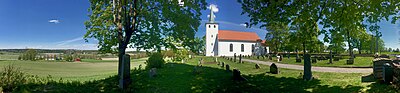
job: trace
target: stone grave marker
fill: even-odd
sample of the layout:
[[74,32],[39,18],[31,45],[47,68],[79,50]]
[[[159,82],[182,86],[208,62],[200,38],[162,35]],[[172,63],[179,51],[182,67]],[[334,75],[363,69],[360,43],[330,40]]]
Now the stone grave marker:
[[312,58],[312,63],[317,63],[317,58]]
[[221,64],[221,67],[224,67],[225,66],[223,61]]
[[240,71],[237,69],[233,69],[233,73],[232,71],[233,76],[233,80],[236,81],[247,81],[247,79],[242,76],[241,75]]
[[151,68],[149,72],[149,77],[152,78],[156,76],[157,75],[157,71],[156,70],[158,69],[154,68]]
[[227,63],[226,65],[225,68],[226,66],[226,71],[230,72],[228,71],[230,71],[230,67]]
[[260,65],[259,64],[255,64],[255,68],[258,69],[260,69]]
[[274,74],[278,74],[279,72],[278,68],[273,62],[270,67],[270,73]]
[[236,53],[234,53],[234,58],[233,59],[235,63],[236,61]]
[[242,54],[240,54],[239,57],[239,63],[242,63]]

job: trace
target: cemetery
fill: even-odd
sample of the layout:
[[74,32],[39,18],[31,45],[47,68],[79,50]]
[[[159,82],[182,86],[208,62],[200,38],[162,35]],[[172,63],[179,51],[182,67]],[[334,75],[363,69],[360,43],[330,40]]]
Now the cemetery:
[[[218,0],[119,0],[59,1],[53,2],[40,0],[19,2],[6,1],[0,1],[0,5],[12,5],[16,3],[21,5],[9,6],[0,12],[4,16],[0,17],[3,33],[0,39],[0,63],[0,93],[41,93],[45,92],[56,93],[305,93],[356,93],[400,93],[400,52],[397,41],[399,32],[393,32],[400,27],[397,23],[400,17],[400,0],[276,0],[238,0],[232,1]],[[46,2],[45,6],[38,5]]]

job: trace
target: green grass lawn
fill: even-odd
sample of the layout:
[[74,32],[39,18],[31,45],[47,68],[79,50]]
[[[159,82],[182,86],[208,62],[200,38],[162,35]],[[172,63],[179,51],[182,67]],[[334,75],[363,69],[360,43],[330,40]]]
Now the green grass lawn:
[[[214,62],[212,62],[213,58],[207,57],[198,57],[190,60],[186,63],[168,63],[162,68],[157,70],[157,76],[153,78],[149,78],[148,74],[148,70],[133,70],[131,73],[131,78],[133,82],[129,87],[129,92],[150,93],[158,92],[169,93],[169,92],[176,93],[204,92],[207,93],[213,92],[220,93],[243,92],[267,93],[286,92],[293,92],[297,93],[306,92],[331,93],[338,93],[342,92],[346,93],[357,92],[379,92],[392,93],[397,91],[390,86],[373,82],[362,82],[361,77],[369,74],[349,73],[335,73],[313,72],[314,79],[310,81],[303,81],[301,73],[304,71],[287,69],[280,69],[280,74],[269,74],[269,67],[265,65],[261,65],[261,69],[255,69],[253,63],[236,63],[220,58],[218,60],[230,65],[232,69],[234,68],[239,69],[248,81],[242,82],[237,82],[232,80],[232,72],[228,72]],[[15,92],[41,92],[45,91],[58,92],[121,92],[118,88],[118,79],[115,74],[114,76],[100,80],[84,82],[85,83],[63,82],[56,82],[45,84],[28,84],[21,88]],[[202,58],[206,61],[200,69],[202,73],[194,75],[193,70],[195,66],[200,58]]]
[[[66,62],[44,61],[0,61],[0,71],[2,71],[5,66],[10,64],[20,68],[22,71],[26,72],[31,75],[37,75],[40,77],[46,77],[50,75],[54,78],[52,79],[57,79],[57,80],[61,78],[65,80],[82,81],[94,80],[103,79],[116,74],[117,72],[118,67],[118,63],[117,61],[95,60],[91,60],[83,59],[82,62]],[[144,60],[146,59],[133,59],[135,60],[131,60],[131,69],[133,69],[141,64],[142,64],[144,68]]]
[[[332,67],[372,67],[373,63],[372,64],[373,57],[356,57],[353,64],[350,65],[346,64],[346,60],[348,59],[341,59],[338,61],[333,61],[333,63],[332,64],[328,64],[329,62],[329,60],[317,60],[317,63],[312,63],[312,66]],[[304,60],[303,59],[301,63],[296,62],[295,57],[289,57],[291,58],[283,57],[282,61],[277,63],[291,64],[302,65],[304,64]],[[258,60],[257,57],[249,57],[251,58],[246,58],[249,59],[265,61],[268,61],[277,62],[276,57],[272,57],[274,58],[272,60],[266,59],[268,58],[263,59],[260,56]]]

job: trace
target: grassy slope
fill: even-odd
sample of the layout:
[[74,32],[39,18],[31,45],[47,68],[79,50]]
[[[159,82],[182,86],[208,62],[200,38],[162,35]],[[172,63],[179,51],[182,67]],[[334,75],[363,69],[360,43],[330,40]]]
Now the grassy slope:
[[[311,65],[316,66],[333,67],[372,67],[373,64],[372,63],[373,57],[356,57],[355,60],[354,64],[350,65],[346,64],[346,60],[348,59],[341,59],[338,61],[333,61],[333,64],[328,64],[329,60],[317,60],[317,63],[314,63]],[[303,59],[301,63],[297,63],[295,59],[295,57],[290,57],[290,59],[289,59],[286,57],[284,57],[280,63],[291,64],[302,65],[304,64],[304,60]],[[266,59],[262,59],[262,57],[258,57],[260,58],[258,59],[255,57],[251,57],[250,59],[258,60],[267,61],[272,61],[265,58]],[[273,57],[273,62],[276,62],[276,57]]]
[[[190,65],[182,64],[174,64],[174,66],[169,66],[160,70],[160,77],[154,78],[145,83],[149,86],[139,88],[141,92],[152,92],[156,91],[171,92],[211,92],[236,92],[240,91],[245,92],[336,92],[376,92],[396,92],[387,86],[375,83],[361,83],[361,77],[367,74],[362,74],[354,73],[350,74],[332,73],[327,73],[313,72],[313,74],[316,79],[308,82],[301,79],[301,75],[302,71],[286,69],[281,69],[280,74],[269,74],[269,67],[264,65],[263,64],[261,69],[255,69],[253,63],[248,63],[240,64],[231,62],[220,58],[219,60],[229,64],[233,68],[239,69],[249,81],[247,82],[233,82],[231,79],[231,72],[227,72],[215,63],[204,63],[203,73],[196,75],[192,74],[193,69],[193,65],[197,65],[198,57],[186,63]],[[213,58],[205,58],[205,62],[211,62]],[[147,77],[140,77],[144,81],[148,80]]]
[[[199,74],[195,74],[192,72],[199,59],[198,57],[190,60],[186,63],[168,63],[162,68],[157,70],[158,75],[154,78],[149,78],[147,70],[132,71],[131,76],[133,82],[131,86],[129,86],[131,92],[149,93],[160,92],[184,93],[193,92],[203,92],[207,93],[214,92],[220,93],[243,92],[254,92],[258,93],[273,92],[293,92],[298,93],[305,92],[338,93],[343,92],[347,93],[352,92],[397,92],[386,85],[375,83],[361,83],[361,76],[365,74],[349,73],[345,74],[339,73],[330,73],[312,72],[315,78],[311,81],[304,81],[301,76],[302,71],[286,69],[280,69],[280,74],[269,74],[269,67],[261,64],[261,69],[255,69],[253,63],[245,63],[243,64],[235,63],[219,58],[219,60],[228,64],[233,68],[239,69],[248,80],[247,82],[238,82],[232,81],[232,73],[226,71],[215,63],[211,62],[213,59],[203,57],[206,63],[204,65],[201,69],[203,71]],[[114,76],[105,79],[82,83],[64,83],[36,84],[28,84],[20,90],[25,91],[34,91],[38,92],[46,90],[46,91],[61,92],[118,92],[117,84],[118,78]]]
[[[113,61],[91,60],[82,60],[82,62],[54,62],[32,61],[0,61],[0,71],[2,71],[4,66],[11,64],[21,68],[23,71],[28,73],[29,74],[33,75],[37,75],[40,77],[46,77],[50,74],[54,79],[58,79],[61,78],[65,80],[72,80],[85,81],[89,80],[102,79],[116,74],[117,73],[118,63],[117,61]],[[134,60],[130,60],[132,61],[131,66],[132,70],[134,67],[138,67],[139,65],[144,63],[144,59],[136,59]]]

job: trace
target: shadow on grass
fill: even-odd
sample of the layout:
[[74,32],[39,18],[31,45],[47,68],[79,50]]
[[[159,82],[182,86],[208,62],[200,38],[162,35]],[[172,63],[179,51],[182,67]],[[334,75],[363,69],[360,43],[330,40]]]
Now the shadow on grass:
[[[302,92],[323,92],[321,93],[330,92],[346,92],[344,93],[353,92],[358,92],[364,87],[358,86],[337,86],[321,85],[320,80],[316,79],[309,81],[305,81],[301,78],[287,77],[276,77],[266,73],[251,75],[245,75],[243,76],[249,80],[245,82],[236,82],[232,80],[232,73],[219,68],[205,67],[198,68],[202,72],[199,74],[194,74],[193,72],[194,66],[185,64],[167,63],[165,67],[157,70],[157,76],[149,79],[148,70],[134,70],[130,73],[133,81],[127,92],[169,92],[176,93],[199,92],[218,92],[216,93],[225,92],[231,93],[248,92],[262,93],[267,92],[267,93],[274,92],[293,92],[297,93]],[[116,75],[105,79],[85,82],[65,82],[56,81],[45,83],[33,83],[22,85],[14,92],[75,92],[104,92],[109,93],[122,91],[118,89],[118,79]],[[367,92],[376,92],[391,91],[381,89],[386,86],[372,84],[371,89]]]

